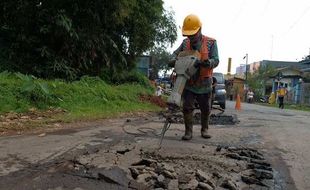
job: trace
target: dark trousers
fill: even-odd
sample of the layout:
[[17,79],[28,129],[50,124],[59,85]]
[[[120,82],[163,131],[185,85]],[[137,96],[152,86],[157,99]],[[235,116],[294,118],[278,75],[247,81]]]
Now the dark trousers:
[[283,109],[284,107],[284,97],[278,97],[279,104],[279,108]]
[[208,129],[208,123],[209,117],[211,110],[211,93],[203,94],[196,94],[188,90],[185,90],[183,96],[183,109],[184,119],[185,125],[192,125],[193,116],[193,112],[195,108],[194,105],[195,99],[196,99],[200,109],[201,113],[201,122],[202,128],[204,128]]

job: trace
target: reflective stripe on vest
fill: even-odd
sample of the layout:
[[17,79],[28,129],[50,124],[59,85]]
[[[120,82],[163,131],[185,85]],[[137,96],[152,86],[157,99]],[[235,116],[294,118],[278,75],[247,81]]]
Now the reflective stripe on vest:
[[[201,61],[205,61],[205,60],[209,59],[208,41],[209,39],[211,39],[206,36],[202,36],[202,42],[200,50],[201,57]],[[213,71],[213,69],[200,66],[200,75],[199,80],[202,80],[207,77],[212,77]],[[188,38],[186,41],[186,50],[191,50],[190,40]]]

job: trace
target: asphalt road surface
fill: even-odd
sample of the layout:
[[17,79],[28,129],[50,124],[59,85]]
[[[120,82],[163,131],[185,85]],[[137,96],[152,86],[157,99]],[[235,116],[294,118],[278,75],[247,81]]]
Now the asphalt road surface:
[[[161,149],[158,149],[158,135],[163,125],[163,120],[153,115],[142,115],[138,117],[106,120],[63,125],[65,129],[47,132],[45,135],[31,134],[15,136],[0,137],[0,189],[102,189],[101,182],[92,182],[93,177],[88,175],[86,180],[77,180],[71,176],[83,177],[81,173],[73,173],[63,171],[78,171],[82,168],[90,172],[94,168],[104,168],[116,166],[123,168],[127,168],[135,162],[139,162],[142,156],[148,156],[174,165],[175,171],[179,176],[182,167],[191,169],[197,167],[203,168],[201,164],[207,163],[210,171],[221,171],[224,178],[234,182],[236,189],[310,189],[310,150],[309,146],[310,128],[310,112],[297,111],[273,108],[251,104],[242,103],[240,112],[234,109],[235,103],[228,101],[225,115],[235,114],[240,122],[234,125],[211,125],[209,131],[212,139],[202,139],[199,134],[200,130],[199,125],[195,126],[193,139],[188,143],[180,140],[184,130],[183,124],[172,124],[163,141]],[[265,187],[249,185],[245,186],[236,178],[242,174],[240,161],[233,161],[227,158],[227,152],[212,153],[219,147],[243,147],[258,150],[272,166],[274,175],[274,185]],[[215,183],[227,188],[218,173]],[[107,188],[114,189],[109,184],[105,183]],[[195,186],[195,180],[191,180]],[[234,171],[230,168],[235,166]]]

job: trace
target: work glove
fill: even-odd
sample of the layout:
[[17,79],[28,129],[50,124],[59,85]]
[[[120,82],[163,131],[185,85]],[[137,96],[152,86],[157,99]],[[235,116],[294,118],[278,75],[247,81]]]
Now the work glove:
[[211,67],[211,64],[209,59],[207,60],[205,60],[203,64],[205,67]]
[[194,64],[194,67],[197,68],[203,63],[201,61],[197,59]]
[[176,59],[171,59],[168,63],[169,68],[170,67],[174,67],[175,65]]

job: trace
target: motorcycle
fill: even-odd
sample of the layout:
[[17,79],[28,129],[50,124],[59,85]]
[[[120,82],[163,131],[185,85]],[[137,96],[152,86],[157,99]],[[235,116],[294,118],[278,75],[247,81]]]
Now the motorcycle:
[[262,103],[268,103],[269,99],[269,96],[263,96],[258,100]]

